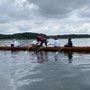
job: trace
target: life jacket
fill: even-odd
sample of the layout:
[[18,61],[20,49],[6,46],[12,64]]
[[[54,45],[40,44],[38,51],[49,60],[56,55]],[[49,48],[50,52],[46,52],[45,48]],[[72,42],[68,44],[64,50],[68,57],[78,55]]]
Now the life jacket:
[[43,41],[45,39],[43,37],[39,36],[37,38],[38,41]]
[[71,47],[73,47],[72,41],[70,39],[68,42],[68,46]]

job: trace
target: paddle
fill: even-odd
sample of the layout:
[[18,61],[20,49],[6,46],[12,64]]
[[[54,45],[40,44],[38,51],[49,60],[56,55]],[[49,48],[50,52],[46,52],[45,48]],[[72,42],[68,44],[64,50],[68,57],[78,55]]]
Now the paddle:
[[[37,52],[43,48],[41,47],[33,52],[31,53]],[[28,47],[28,48],[25,52],[26,54],[29,49],[30,48],[32,47]]]
[[[27,49],[25,52],[26,54],[30,47],[31,48],[31,45],[29,48],[29,45]],[[32,42],[32,41],[31,40],[31,42]]]
[[28,47],[26,51],[25,52],[26,54],[29,49],[30,48],[32,47]]
[[62,50],[63,47],[61,48],[54,54],[58,54],[60,50]]
[[54,44],[48,44],[47,47],[52,45]]
[[54,44],[48,44],[48,46],[52,45]]
[[19,47],[22,46],[26,45],[24,44],[20,44]]
[[43,48],[41,46],[40,48],[36,50],[33,52],[31,53],[37,52]]

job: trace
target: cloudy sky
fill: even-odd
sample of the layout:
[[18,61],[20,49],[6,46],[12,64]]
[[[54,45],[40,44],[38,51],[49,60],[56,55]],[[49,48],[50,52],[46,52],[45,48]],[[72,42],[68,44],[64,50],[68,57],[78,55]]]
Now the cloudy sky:
[[49,35],[72,34],[90,34],[90,0],[0,0],[0,34],[11,34],[15,33],[30,32],[43,33]]

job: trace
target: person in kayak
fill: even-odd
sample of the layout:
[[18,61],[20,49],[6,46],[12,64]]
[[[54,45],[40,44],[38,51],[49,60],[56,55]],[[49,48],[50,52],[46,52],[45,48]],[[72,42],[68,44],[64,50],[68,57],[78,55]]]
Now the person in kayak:
[[37,45],[40,41],[40,45],[39,45],[41,48],[44,42],[46,47],[47,47],[47,41],[48,43],[47,38],[43,38],[42,36],[38,36],[37,39]]
[[60,47],[60,44],[57,37],[55,37],[54,40],[53,46],[56,47]]
[[13,44],[11,44],[11,47],[19,47],[20,45],[19,41],[18,43],[14,38],[13,40]]
[[63,47],[73,47],[73,44],[70,37],[68,37],[68,43]]
[[30,47],[37,47],[37,40],[33,40],[35,41],[31,41]]
[[49,44],[48,46],[53,45],[55,47],[60,47],[60,44],[57,37],[54,37],[54,42]]

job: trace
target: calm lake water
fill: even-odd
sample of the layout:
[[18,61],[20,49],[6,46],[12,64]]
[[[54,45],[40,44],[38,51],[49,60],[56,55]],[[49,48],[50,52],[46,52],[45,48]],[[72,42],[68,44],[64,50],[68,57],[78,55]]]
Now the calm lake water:
[[[70,53],[71,52],[65,53],[57,53],[59,54],[55,55],[55,52],[46,52],[40,51],[36,53],[32,52],[28,52],[26,53],[23,51],[0,51],[0,90],[90,90],[90,54]],[[90,46],[90,39],[72,39],[74,46]],[[6,41],[0,41],[0,46],[9,45],[13,42],[9,40]],[[20,40],[18,41],[24,45],[29,45],[30,40]],[[65,46],[64,45],[67,41],[66,39],[62,39],[61,41],[60,39],[61,46]],[[51,43],[54,41],[51,39],[48,41]]]

